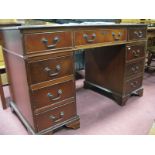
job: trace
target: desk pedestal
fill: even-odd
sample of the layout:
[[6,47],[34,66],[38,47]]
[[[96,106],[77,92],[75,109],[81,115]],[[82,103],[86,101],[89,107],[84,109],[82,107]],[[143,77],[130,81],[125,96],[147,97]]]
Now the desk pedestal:
[[84,87],[86,88],[90,88],[104,94],[113,99],[120,105],[124,105],[130,95],[135,94],[141,96],[142,96],[143,92],[142,83],[144,58],[136,58],[131,61],[128,62],[126,56],[127,58],[127,53],[128,51],[126,49],[128,45],[115,45],[117,46],[112,46],[93,49],[90,50],[85,52],[85,56],[86,62],[85,66],[86,78],[84,83]]

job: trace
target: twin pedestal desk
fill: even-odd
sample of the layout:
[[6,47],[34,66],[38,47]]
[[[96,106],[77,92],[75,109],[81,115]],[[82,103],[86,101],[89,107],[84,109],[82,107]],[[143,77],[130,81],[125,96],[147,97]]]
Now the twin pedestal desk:
[[31,134],[52,134],[55,129],[64,126],[75,129],[80,127],[80,120],[77,114],[76,105],[75,73],[74,68],[74,52],[84,48],[85,52],[85,77],[84,88],[94,88],[110,94],[119,105],[124,105],[131,94],[135,94],[141,96],[143,95],[142,81],[143,81],[144,64],[146,47],[146,35],[147,27],[146,25],[116,24],[111,25],[89,25],[57,26],[19,26],[1,29],[3,36],[3,47],[5,60],[10,83],[10,87],[12,99],[9,103],[11,107],[17,114]]

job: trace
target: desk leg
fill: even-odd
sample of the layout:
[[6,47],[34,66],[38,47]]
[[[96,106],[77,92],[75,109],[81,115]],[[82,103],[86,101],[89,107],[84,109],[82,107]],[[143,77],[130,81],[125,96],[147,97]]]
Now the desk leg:
[[69,124],[65,125],[65,126],[69,128],[76,129],[80,128],[80,120],[79,119]]
[[119,105],[124,106],[127,101],[129,97],[130,96],[134,95],[142,97],[143,95],[143,88],[141,88],[137,90],[132,92],[126,96],[124,97],[125,96],[120,97],[122,96],[113,95],[116,101]]
[[6,100],[5,99],[3,87],[1,77],[0,78],[0,93],[2,105],[3,109],[6,109],[7,108],[6,104]]
[[143,88],[141,88],[135,91],[133,91],[131,95],[133,95],[141,97],[143,96]]
[[120,97],[122,96],[113,95],[115,100],[120,106],[124,106],[126,103],[129,97],[130,96]]

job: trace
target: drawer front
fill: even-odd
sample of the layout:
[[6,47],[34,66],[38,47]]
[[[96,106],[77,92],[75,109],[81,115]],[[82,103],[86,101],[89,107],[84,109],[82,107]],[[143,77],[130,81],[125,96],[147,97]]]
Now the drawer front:
[[146,38],[146,29],[144,28],[132,28],[128,30],[128,40],[135,40],[142,39]]
[[127,53],[126,56],[126,60],[128,61],[142,57],[146,56],[145,55],[145,44],[140,44],[138,45],[127,45],[126,48]]
[[75,46],[78,46],[90,44],[94,44],[104,42],[104,37],[99,30],[83,30],[79,31],[76,31],[75,34]]
[[76,46],[91,44],[101,43],[108,42],[112,42],[123,41],[127,40],[127,30],[125,29],[99,29],[101,30],[92,31],[94,30],[86,31],[79,31],[75,32],[75,44]]
[[74,90],[75,92],[74,88],[75,90],[75,85],[73,80],[69,81],[63,83],[55,84],[55,85],[40,89],[32,91],[31,96],[31,98],[34,109],[38,109],[43,107],[50,106],[48,105],[55,107],[53,106],[57,106],[57,102],[59,102],[63,100],[67,99],[71,97],[74,97],[75,93]]
[[46,60],[41,60],[34,62],[28,63],[28,70],[30,77],[30,84],[34,84],[46,81],[65,76],[73,74],[74,69],[73,60],[73,56],[71,55],[66,55],[68,56],[63,56],[54,58],[44,59]]
[[35,116],[36,120],[36,122],[38,130],[39,131],[52,127],[52,126],[67,120],[75,116],[76,116],[76,106],[74,102],[70,103],[69,103],[65,105],[63,105],[47,112],[45,112],[41,114]]
[[122,41],[126,41],[127,39],[127,30],[125,29],[108,29],[106,30],[102,30],[102,34],[104,35],[104,42],[113,42]]
[[137,62],[136,62],[128,64],[127,63],[126,70],[126,75],[124,76],[128,77],[133,76],[139,73],[142,73],[144,68],[144,60],[142,60]]
[[26,53],[32,53],[40,51],[40,52],[46,50],[52,50],[56,49],[71,48],[72,46],[72,33],[70,32],[48,32],[46,33],[39,33],[29,34],[25,34],[24,37],[25,49]]
[[140,77],[133,79],[126,82],[125,88],[125,92],[126,94],[130,93],[135,90],[141,87],[142,85],[142,81],[143,77]]

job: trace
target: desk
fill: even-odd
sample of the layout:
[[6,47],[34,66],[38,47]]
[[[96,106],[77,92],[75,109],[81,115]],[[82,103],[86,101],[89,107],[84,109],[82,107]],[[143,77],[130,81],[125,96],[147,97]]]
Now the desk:
[[12,100],[10,105],[20,118],[27,128],[32,134],[52,134],[53,131],[58,128],[64,126],[75,129],[80,128],[80,120],[76,110],[76,98],[74,64],[74,54],[78,49],[85,49],[85,70],[86,74],[84,87],[86,88],[97,89],[103,92],[108,92],[115,100],[120,105],[124,105],[131,94],[135,94],[141,96],[143,95],[142,81],[143,81],[144,64],[146,47],[146,35],[147,27],[146,25],[116,24],[111,25],[84,25],[62,26],[21,26],[1,29],[3,35],[4,43],[3,47],[5,59],[11,87]]

